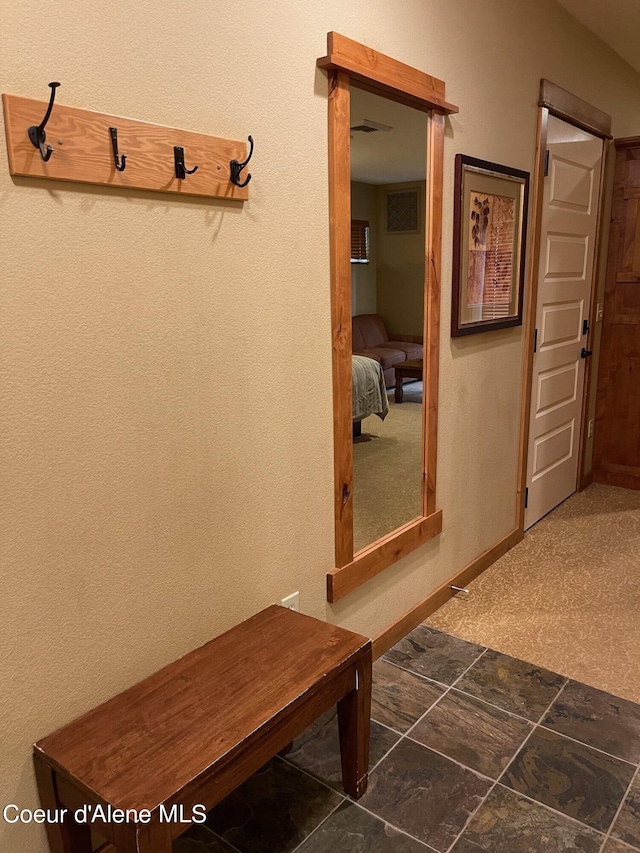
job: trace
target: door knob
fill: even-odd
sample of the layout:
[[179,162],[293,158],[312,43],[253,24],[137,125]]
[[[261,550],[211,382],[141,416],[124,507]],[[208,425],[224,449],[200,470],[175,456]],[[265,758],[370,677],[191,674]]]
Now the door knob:
[[587,349],[583,347],[581,351],[581,358],[585,359],[593,355],[592,351]]

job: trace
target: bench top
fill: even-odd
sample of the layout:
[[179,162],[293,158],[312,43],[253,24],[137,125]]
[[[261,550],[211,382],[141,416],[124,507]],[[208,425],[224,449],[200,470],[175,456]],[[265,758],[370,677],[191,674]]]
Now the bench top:
[[345,669],[370,647],[370,639],[280,606],[273,605],[39,741],[34,747],[52,767],[114,807],[152,810],[178,794],[181,790],[262,727],[328,675]]

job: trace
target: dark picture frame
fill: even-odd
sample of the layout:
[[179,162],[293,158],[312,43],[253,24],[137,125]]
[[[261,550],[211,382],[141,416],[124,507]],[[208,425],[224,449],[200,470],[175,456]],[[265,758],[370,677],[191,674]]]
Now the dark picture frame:
[[458,154],[455,159],[454,220],[451,337],[456,337],[522,325],[527,215],[530,173],[464,155]]

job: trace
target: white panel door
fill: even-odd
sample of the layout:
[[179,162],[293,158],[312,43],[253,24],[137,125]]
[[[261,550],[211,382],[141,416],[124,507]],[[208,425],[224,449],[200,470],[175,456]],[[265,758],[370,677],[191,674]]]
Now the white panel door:
[[536,350],[534,360],[527,476],[528,498],[525,520],[525,530],[574,492],[577,487],[578,459],[585,367],[581,352],[585,346],[589,313],[603,149],[603,140],[549,115],[548,132],[548,168],[544,189],[536,318]]

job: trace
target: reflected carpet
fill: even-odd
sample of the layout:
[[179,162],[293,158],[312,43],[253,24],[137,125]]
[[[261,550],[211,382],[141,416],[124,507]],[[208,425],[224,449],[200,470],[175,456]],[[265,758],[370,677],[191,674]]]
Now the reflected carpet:
[[362,435],[354,440],[353,457],[354,489],[354,550],[357,551],[421,514],[421,478],[422,456],[421,446],[422,424],[422,382],[411,382],[404,386],[403,404],[395,404],[393,390],[389,391],[390,410],[384,422],[374,415],[362,420]]

